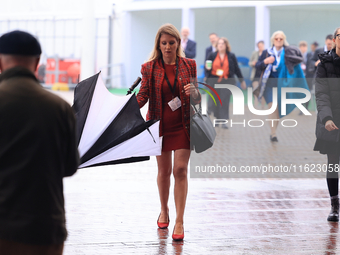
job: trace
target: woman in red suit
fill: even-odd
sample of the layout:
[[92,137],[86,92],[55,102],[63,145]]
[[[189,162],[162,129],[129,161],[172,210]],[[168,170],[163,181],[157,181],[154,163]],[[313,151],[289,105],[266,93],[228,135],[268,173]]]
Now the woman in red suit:
[[[186,201],[188,184],[187,177],[187,171],[190,154],[190,115],[191,103],[195,104],[199,103],[201,98],[196,85],[191,82],[196,79],[197,74],[195,61],[184,57],[179,31],[171,24],[166,24],[160,27],[156,35],[154,48],[148,61],[142,65],[142,83],[137,98],[140,107],[144,106],[149,99],[149,106],[147,116],[147,120],[153,119],[157,120],[160,119],[160,135],[163,136],[162,154],[157,156],[158,172],[157,181],[161,205],[161,211],[157,223],[159,228],[167,228],[169,224],[169,214],[168,203],[170,184],[170,176],[173,171],[175,181],[174,194],[176,209],[176,219],[172,237],[175,240],[183,240],[184,236],[183,218]],[[174,151],[174,158],[172,163],[172,151]]]

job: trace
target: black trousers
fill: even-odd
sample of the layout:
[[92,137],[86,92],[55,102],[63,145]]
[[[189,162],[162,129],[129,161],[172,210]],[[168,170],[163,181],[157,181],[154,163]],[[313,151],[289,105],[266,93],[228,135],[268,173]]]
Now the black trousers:
[[[336,154],[327,154],[328,162],[327,180],[327,184],[330,196],[334,196],[338,195],[338,184],[339,180],[338,176],[339,166],[339,154],[335,153]],[[336,169],[336,165],[338,166],[337,170],[334,169]]]
[[64,244],[46,245],[35,245],[27,244],[11,241],[0,239],[0,254],[3,255],[61,255],[63,254],[63,250]]

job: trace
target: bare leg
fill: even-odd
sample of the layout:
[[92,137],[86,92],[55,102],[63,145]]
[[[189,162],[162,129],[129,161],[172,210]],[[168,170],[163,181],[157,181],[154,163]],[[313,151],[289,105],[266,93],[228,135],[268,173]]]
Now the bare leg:
[[[271,129],[271,135],[272,137],[276,137],[276,132],[278,125],[279,121],[271,121],[269,122]],[[279,115],[278,108],[276,108],[274,112],[269,116],[269,119],[272,119],[279,120]],[[272,106],[272,102],[268,103],[268,105],[269,110]]]
[[187,173],[188,163],[190,155],[190,150],[186,149],[180,149],[175,151],[174,156],[174,167],[173,172],[175,180],[174,194],[176,209],[177,216],[176,217],[176,222],[174,230],[174,234],[178,234],[179,235],[183,234],[183,224],[184,220],[183,220],[186,201],[188,186]]
[[266,103],[264,97],[262,97],[261,100],[261,109],[265,109]]
[[[257,109],[265,109],[266,102],[265,101],[264,97],[261,98],[261,102],[259,102],[258,97],[254,96],[254,107]],[[259,85],[259,81],[254,81],[252,82],[253,92]]]
[[[259,82],[257,81],[253,81],[252,83],[253,91],[259,86]],[[259,105],[258,97],[256,96],[254,96],[254,106],[257,106],[255,107],[256,109]]]
[[159,218],[159,222],[162,223],[167,223],[168,221],[168,203],[170,184],[170,177],[172,169],[172,165],[171,158],[172,151],[161,152],[163,153],[159,156],[156,156],[158,167],[158,172],[157,181],[160,199],[161,207],[161,213]]

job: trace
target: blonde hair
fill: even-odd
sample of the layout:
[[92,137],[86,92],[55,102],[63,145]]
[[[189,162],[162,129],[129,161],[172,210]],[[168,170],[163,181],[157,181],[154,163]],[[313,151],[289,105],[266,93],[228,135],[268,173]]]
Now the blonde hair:
[[[339,29],[340,31],[340,27],[339,27],[337,28],[336,28],[333,34],[333,39],[336,39],[336,36]],[[335,49],[336,47],[336,45],[333,41],[333,47],[331,48]]]
[[284,46],[288,46],[289,44],[286,39],[286,34],[285,36],[284,32],[279,30],[279,31],[274,32],[271,37],[270,42],[271,40],[271,45],[274,46],[274,43],[276,35],[281,34],[283,37],[283,44]]
[[176,27],[173,25],[169,23],[162,25],[158,30],[155,39],[154,47],[152,51],[148,60],[148,61],[152,61],[158,59],[162,57],[162,53],[160,49],[160,38],[163,34],[167,34],[171,36],[175,37],[178,43],[178,47],[176,52],[176,56],[179,57],[185,57],[185,55],[183,49],[181,45],[181,39],[180,34]]
[[217,49],[218,42],[219,40],[223,40],[226,45],[226,51],[228,54],[231,50],[231,47],[229,42],[227,38],[223,37],[221,37],[216,41],[215,48]]

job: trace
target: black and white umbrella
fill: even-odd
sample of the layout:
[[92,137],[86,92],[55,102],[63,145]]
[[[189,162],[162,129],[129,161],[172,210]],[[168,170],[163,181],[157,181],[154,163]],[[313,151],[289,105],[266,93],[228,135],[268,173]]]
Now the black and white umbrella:
[[162,139],[159,135],[159,121],[145,121],[141,114],[135,95],[119,96],[114,95],[108,91],[101,78],[99,73],[79,83],[76,87],[74,93],[74,101],[73,108],[75,112],[77,120],[77,137],[78,147],[81,159],[79,168],[94,166],[135,162],[148,160],[150,156],[161,154]]

